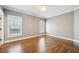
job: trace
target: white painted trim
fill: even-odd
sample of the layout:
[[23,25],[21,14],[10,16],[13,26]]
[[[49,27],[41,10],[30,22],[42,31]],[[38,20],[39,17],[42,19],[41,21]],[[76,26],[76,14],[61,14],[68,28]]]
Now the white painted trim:
[[8,43],[21,40],[27,39],[40,36],[44,35],[46,34],[38,34],[40,35],[36,35],[27,37],[18,38],[13,40],[8,40],[3,43]]
[[45,34],[53,37],[56,37],[67,40],[73,41],[77,43],[79,43],[79,41],[78,41],[74,39],[63,37],[57,36],[57,35]]
[[33,12],[26,11],[17,9],[12,7],[9,7],[5,5],[1,7],[3,7],[3,8],[14,11],[18,12],[29,15],[37,17],[41,19],[45,19],[43,17],[39,17],[41,16]]
[[75,7],[77,8],[74,8],[74,11],[78,9],[79,9],[79,7]]
[[0,12],[1,10],[0,14],[2,17],[2,27],[1,25],[2,29],[2,31],[1,29],[2,33],[1,35],[2,41],[0,43],[2,44],[0,44],[1,46],[4,42],[4,14],[3,9],[4,8],[0,7]]
[[76,8],[65,11],[59,14],[55,15],[52,17],[46,18],[49,19],[50,19],[56,16],[62,15],[63,14],[68,13],[72,11],[74,11],[78,9],[79,9],[79,7],[76,7]]
[[16,41],[23,40],[36,37],[44,35],[48,35],[53,37],[57,37],[63,39],[76,42],[77,43],[79,43],[79,41],[72,39],[64,37],[56,36],[57,35],[45,34],[38,34],[40,35],[36,35],[27,37],[18,38],[18,39],[5,41],[4,43],[8,43]]
[[49,19],[50,19],[57,16],[62,15],[66,13],[68,13],[74,11],[74,9],[70,9],[70,10],[65,11],[53,16],[53,17],[46,18]]
[[[30,15],[35,16],[41,18],[45,19],[43,17],[39,17],[41,16],[37,14],[32,12],[21,10],[11,7],[4,5],[6,6],[1,6],[4,8],[15,11],[19,12]],[[79,7],[75,7],[75,8],[64,11],[59,14],[55,15],[51,17],[45,18],[47,19],[51,19],[53,17],[64,14],[69,12],[74,11],[78,9],[79,9]]]

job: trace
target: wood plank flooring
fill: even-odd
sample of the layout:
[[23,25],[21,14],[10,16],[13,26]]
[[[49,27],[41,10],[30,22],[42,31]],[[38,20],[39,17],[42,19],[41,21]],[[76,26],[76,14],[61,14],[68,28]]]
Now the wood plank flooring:
[[54,37],[48,36],[44,36],[46,35],[42,36],[31,38],[18,41],[9,43],[2,45],[0,49],[0,53],[79,53],[79,47],[73,44],[73,42],[66,40]]

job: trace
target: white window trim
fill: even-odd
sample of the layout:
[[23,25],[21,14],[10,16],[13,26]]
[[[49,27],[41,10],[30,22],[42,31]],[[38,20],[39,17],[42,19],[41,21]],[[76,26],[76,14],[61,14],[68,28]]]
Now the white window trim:
[[[8,36],[9,38],[14,37],[22,36],[22,26],[21,26],[20,30],[21,28],[20,33],[19,35],[11,36],[11,34],[9,34],[10,30],[9,29],[9,23],[10,23],[9,19],[9,15],[14,16],[15,16],[17,15],[13,15],[9,14],[7,16],[8,21],[7,19],[8,24],[7,22],[8,26],[7,28],[8,32]],[[20,16],[16,16],[18,17],[20,17]],[[22,18],[23,17],[21,17],[21,18]]]

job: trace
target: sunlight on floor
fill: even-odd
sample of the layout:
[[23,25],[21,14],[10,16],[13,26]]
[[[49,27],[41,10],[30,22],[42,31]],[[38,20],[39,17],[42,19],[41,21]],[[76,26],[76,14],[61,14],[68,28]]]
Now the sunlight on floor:
[[38,47],[38,51],[41,52],[45,52],[46,50],[46,48],[45,37],[41,37],[43,38],[40,38],[38,45],[40,45]]
[[12,46],[11,50],[10,48],[8,52],[13,53],[21,53],[22,52],[22,48],[21,45],[16,45]]

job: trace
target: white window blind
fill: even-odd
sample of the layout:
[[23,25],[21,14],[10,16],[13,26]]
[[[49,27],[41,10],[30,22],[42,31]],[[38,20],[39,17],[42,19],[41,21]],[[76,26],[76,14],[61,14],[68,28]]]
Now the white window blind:
[[21,36],[22,34],[22,17],[12,15],[8,15],[8,36],[11,37]]

